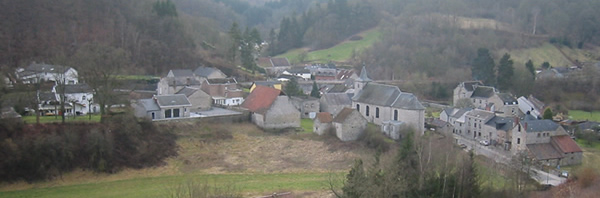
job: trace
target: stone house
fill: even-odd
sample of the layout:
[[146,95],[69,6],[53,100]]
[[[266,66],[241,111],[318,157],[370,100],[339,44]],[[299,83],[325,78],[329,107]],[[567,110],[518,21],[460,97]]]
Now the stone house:
[[325,93],[327,94],[323,94],[319,100],[320,102],[320,108],[321,112],[327,112],[333,115],[337,115],[342,109],[348,107],[352,107],[352,101],[349,95],[345,93]]
[[197,76],[207,79],[214,79],[227,78],[227,75],[225,74],[220,70],[216,68],[212,67],[211,67],[199,66],[201,67],[196,68],[193,73],[196,77]]
[[496,116],[493,112],[482,110],[476,109],[467,113],[465,117],[466,125],[465,129],[467,133],[461,134],[465,138],[473,140],[492,140],[492,131],[484,131],[484,125]]
[[385,121],[399,121],[403,122],[409,126],[414,128],[417,134],[424,134],[424,119],[425,109],[416,96],[410,93],[402,92],[398,87],[394,86],[375,83],[368,78],[365,67],[363,67],[360,77],[355,82],[355,94],[352,99],[353,108],[357,109],[368,121],[380,126]]
[[466,134],[466,117],[465,117],[467,113],[473,110],[472,108],[465,108],[461,109],[451,108],[446,108],[448,109],[444,109],[440,115],[440,120],[444,121],[450,124],[451,125],[451,129],[450,130],[454,133],[463,136]]
[[264,58],[259,58],[258,63],[258,65],[264,68],[269,75],[276,75],[280,74],[285,70],[290,69],[292,66],[287,58],[270,58],[266,57]]
[[539,120],[529,119],[523,118],[525,119],[517,119],[517,123],[515,125],[512,130],[512,147],[511,149],[513,153],[521,152],[526,150],[526,144],[535,144],[550,143],[551,137],[561,135],[567,135],[567,134],[563,127],[556,123],[551,120]]
[[312,97],[308,96],[294,96],[290,98],[290,100],[295,107],[301,112],[301,118],[309,118],[313,119],[320,110],[320,106],[319,99],[317,98]]
[[505,150],[510,150],[510,142],[513,140],[511,134],[514,123],[513,120],[515,119],[512,117],[508,117],[496,116],[491,119],[484,125],[482,130],[484,134],[487,134],[487,140],[493,145],[503,145]]
[[331,114],[327,112],[319,112],[321,113],[317,113],[316,117],[313,121],[313,131],[319,135],[322,135],[326,133],[331,129],[332,125],[333,118]]
[[328,68],[320,68],[313,72],[314,80],[319,81],[327,81],[336,80],[336,69]]
[[582,163],[583,155],[583,151],[571,137],[567,135],[561,135],[557,136],[553,136],[551,139],[551,145],[555,147],[557,151],[561,154],[562,157],[559,163],[561,166],[576,165]]
[[463,82],[458,85],[454,90],[453,100],[454,104],[460,103],[458,102],[463,99],[468,99],[475,107],[479,109],[483,109],[489,111],[502,113],[505,115],[511,115],[515,116],[518,115],[518,103],[517,99],[510,94],[506,93],[499,93],[494,87],[486,86],[481,85],[481,83],[477,81],[471,81],[469,82]]
[[263,129],[280,129],[292,127],[300,127],[300,113],[289,100],[289,98],[280,90],[273,88],[258,85],[250,94],[242,104],[241,107],[248,109],[251,113],[251,121]]
[[244,101],[244,93],[235,79],[236,78],[222,78],[218,79],[205,79],[205,82],[201,86],[201,90],[211,96],[215,105],[226,106],[236,106],[242,104]]
[[479,81],[465,81],[465,82],[458,83],[460,84],[453,90],[453,104],[457,104],[460,99],[469,98],[470,98],[474,91],[476,87],[481,86],[483,86],[483,83]]
[[546,105],[531,95],[530,96],[526,98],[527,97],[522,96],[517,99],[518,106],[520,111],[522,115],[531,115],[537,118],[541,118],[542,116],[543,111]]
[[56,78],[65,78],[65,84],[75,84],[79,83],[78,78],[78,72],[74,68],[63,66],[46,64],[42,63],[35,63],[35,62],[24,68],[18,68],[15,73],[17,78],[24,84],[28,84],[35,83],[42,81],[47,82],[56,82]]
[[153,120],[173,119],[189,117],[190,115],[189,109],[192,105],[184,94],[176,94],[174,95],[157,95],[150,99],[142,99],[138,100],[132,104],[134,111],[134,115],[137,117],[144,117]]
[[189,109],[190,112],[195,112],[207,110],[211,109],[212,107],[213,102],[212,97],[200,89],[198,88],[189,87],[185,87],[176,93],[177,94],[182,94],[186,96],[190,102],[192,106]]
[[186,69],[177,69],[169,71],[166,77],[161,78],[157,85],[157,95],[169,95],[174,94],[186,87],[200,88],[204,79],[204,78],[195,75],[192,70]]
[[405,134],[401,134],[403,130],[407,128],[406,124],[404,124],[404,122],[392,120],[387,120],[389,121],[383,121],[381,125],[381,129],[382,133],[383,133],[392,139],[397,140],[399,140],[403,135],[407,135]]
[[352,141],[356,140],[362,136],[367,126],[367,121],[359,112],[354,109],[348,108],[344,108],[336,115],[332,122],[335,129],[336,135],[340,140],[345,141]]

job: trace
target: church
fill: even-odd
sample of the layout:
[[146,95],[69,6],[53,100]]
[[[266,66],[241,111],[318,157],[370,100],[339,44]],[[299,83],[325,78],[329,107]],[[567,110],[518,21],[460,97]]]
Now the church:
[[354,84],[355,94],[352,98],[352,106],[356,109],[370,122],[382,127],[383,132],[396,140],[398,136],[399,126],[415,128],[415,134],[424,134],[424,120],[425,108],[420,102],[416,96],[411,93],[403,92],[396,86],[381,84],[372,81],[368,76],[364,65],[359,77]]

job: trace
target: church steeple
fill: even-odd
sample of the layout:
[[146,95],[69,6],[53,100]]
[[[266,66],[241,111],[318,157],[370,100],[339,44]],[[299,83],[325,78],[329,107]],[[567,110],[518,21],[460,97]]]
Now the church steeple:
[[372,81],[368,76],[365,65],[363,65],[359,78],[355,80],[354,85],[354,87],[355,93],[359,93],[368,83]]

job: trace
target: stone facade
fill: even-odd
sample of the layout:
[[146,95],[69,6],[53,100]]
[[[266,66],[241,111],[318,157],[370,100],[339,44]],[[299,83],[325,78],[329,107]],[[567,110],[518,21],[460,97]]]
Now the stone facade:
[[300,127],[300,113],[289,101],[287,96],[278,96],[273,103],[269,109],[263,114],[257,113],[252,113],[253,117],[252,119],[259,127],[267,129],[280,129],[292,127]]
[[318,135],[322,135],[327,133],[332,127],[332,121],[333,119],[331,114],[327,112],[319,112],[313,122],[313,132],[317,133]]
[[334,118],[333,123],[336,132],[336,136],[342,141],[352,141],[356,140],[362,136],[367,126],[367,121],[360,113],[353,109],[345,108]]
[[309,118],[313,119],[320,110],[320,106],[319,99],[311,97],[291,97],[291,101],[294,106],[301,112],[301,118]]
[[348,107],[352,107],[352,102],[348,94],[344,93],[325,93],[327,94],[323,94],[319,100],[320,102],[320,108],[321,112],[328,112],[332,114],[332,115],[336,115],[344,108]]

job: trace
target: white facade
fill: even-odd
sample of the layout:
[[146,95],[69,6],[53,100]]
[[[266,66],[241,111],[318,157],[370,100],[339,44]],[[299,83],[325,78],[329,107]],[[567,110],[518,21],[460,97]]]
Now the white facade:
[[244,102],[244,98],[242,97],[224,98],[226,97],[213,97],[214,104],[224,106],[236,106],[240,105]]

